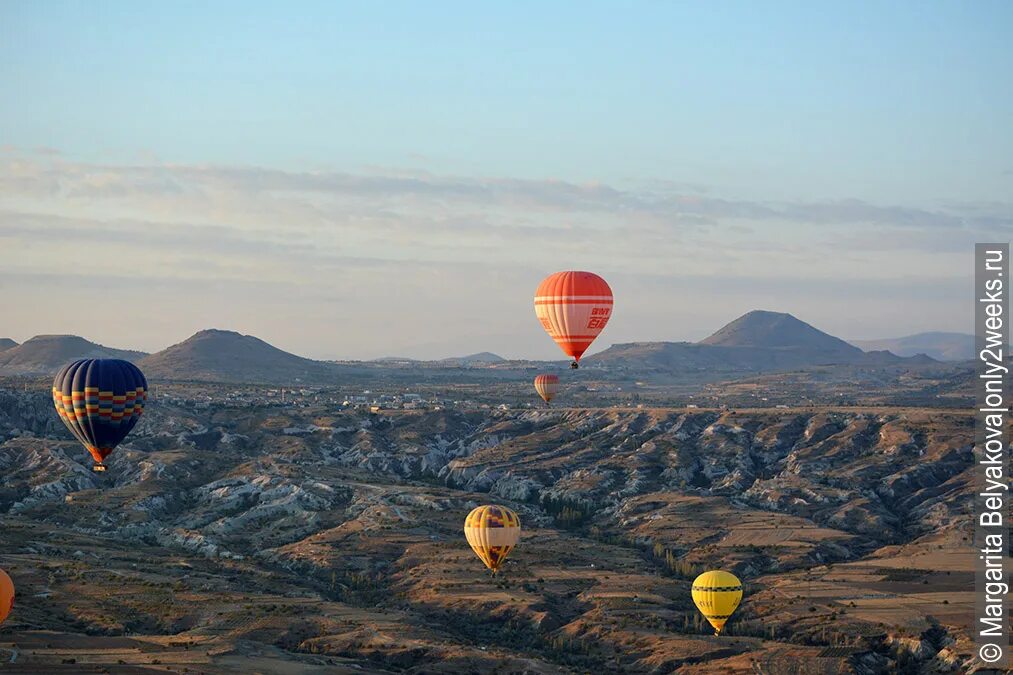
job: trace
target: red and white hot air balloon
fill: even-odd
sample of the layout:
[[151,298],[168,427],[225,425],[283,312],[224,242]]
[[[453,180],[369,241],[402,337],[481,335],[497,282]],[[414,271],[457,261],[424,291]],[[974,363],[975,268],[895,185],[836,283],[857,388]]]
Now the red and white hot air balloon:
[[593,273],[582,271],[563,271],[551,275],[541,282],[535,294],[534,302],[536,315],[546,331],[565,353],[574,359],[571,368],[577,368],[580,357],[604,328],[612,314],[613,302],[612,292],[605,280]]
[[559,379],[557,375],[553,374],[538,374],[534,380],[534,387],[541,398],[547,403],[548,405],[558,392],[559,384]]

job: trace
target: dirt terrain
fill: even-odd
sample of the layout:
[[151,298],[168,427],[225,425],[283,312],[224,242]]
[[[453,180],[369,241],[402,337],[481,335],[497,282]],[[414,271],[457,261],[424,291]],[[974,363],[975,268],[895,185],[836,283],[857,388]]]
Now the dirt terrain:
[[[91,472],[83,450],[58,426],[40,394],[6,389],[0,399],[0,467],[5,478],[0,491],[0,566],[12,575],[19,591],[14,612],[0,630],[2,672],[467,673],[823,673],[960,672],[971,653],[972,563],[967,531],[971,490],[973,417],[957,410],[904,408],[712,409],[622,409],[346,411],[329,404],[197,407],[157,401],[102,476]],[[498,579],[489,575],[464,541],[462,523],[470,508],[485,502],[504,503],[519,512],[525,532]],[[705,568],[727,568],[745,581],[746,597],[721,638],[715,638],[690,601],[689,582]]]

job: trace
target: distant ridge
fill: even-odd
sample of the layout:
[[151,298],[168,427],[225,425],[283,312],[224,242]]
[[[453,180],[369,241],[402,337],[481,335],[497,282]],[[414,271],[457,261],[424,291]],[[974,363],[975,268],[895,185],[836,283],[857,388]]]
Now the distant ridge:
[[440,363],[467,366],[486,365],[504,362],[507,360],[496,354],[489,352],[481,352],[461,357],[451,357],[440,360]]
[[[542,362],[511,361],[488,351],[429,362],[403,357],[389,357],[368,362],[323,362],[285,352],[256,337],[228,330],[208,329],[154,354],[108,348],[75,336],[38,336],[19,346],[11,340],[0,340],[0,374],[51,374],[67,362],[84,357],[123,358],[135,361],[150,379],[269,384],[326,383],[371,381],[375,377],[417,379],[419,369],[429,369],[429,377],[445,378],[452,369],[472,369],[468,377],[510,378],[519,369],[538,367]],[[915,367],[938,363],[923,353],[902,357],[887,350],[864,351],[785,313],[757,310],[744,314],[700,342],[637,342],[616,344],[583,360],[588,367],[600,365],[612,371],[664,376],[694,373],[704,377],[788,371],[812,366]]]
[[14,347],[18,346],[17,342],[9,338],[0,338],[0,353]]
[[299,381],[318,381],[332,378],[338,371],[335,365],[300,357],[277,348],[255,337],[228,330],[209,329],[200,331],[186,340],[145,358],[138,364],[149,379],[197,380],[201,381],[281,383]]
[[38,335],[19,345],[0,351],[0,374],[47,374],[54,373],[68,363],[80,358],[118,358],[136,362],[145,356],[144,352],[111,348],[91,342],[81,337],[72,335]]
[[887,350],[900,356],[911,357],[923,354],[940,361],[961,361],[974,359],[975,337],[969,334],[946,332],[925,332],[902,337],[874,340],[850,340],[852,344],[866,351],[879,350]]

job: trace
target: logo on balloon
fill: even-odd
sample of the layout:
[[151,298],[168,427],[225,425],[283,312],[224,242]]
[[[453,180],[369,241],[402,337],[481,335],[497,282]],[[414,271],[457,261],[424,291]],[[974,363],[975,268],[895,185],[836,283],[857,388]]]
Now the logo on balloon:
[[587,328],[592,329],[600,329],[604,328],[608,320],[611,308],[605,307],[592,308],[591,317],[587,325]]

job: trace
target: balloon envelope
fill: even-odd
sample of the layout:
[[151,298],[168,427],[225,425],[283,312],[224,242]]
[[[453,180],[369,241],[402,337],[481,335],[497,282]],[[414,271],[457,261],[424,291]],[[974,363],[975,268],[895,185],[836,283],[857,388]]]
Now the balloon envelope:
[[543,400],[548,403],[554,398],[558,391],[559,385],[559,377],[553,374],[539,374],[534,380],[534,386],[536,391]]
[[743,594],[741,582],[736,576],[728,572],[720,570],[712,570],[699,575],[692,584],[692,595],[694,603],[715,630],[715,635],[719,634],[727,621],[739,604]]
[[506,507],[494,505],[485,505],[476,508],[467,516],[464,529],[467,541],[478,556],[491,571],[497,572],[509,553],[519,540],[521,528],[519,519],[516,513]]
[[604,328],[611,316],[613,305],[612,291],[604,279],[593,273],[582,271],[563,271],[551,275],[543,280],[536,291],[534,301],[536,315],[545,330],[566,354],[578,362],[581,356]]
[[116,359],[82,359],[71,363],[60,370],[54,380],[52,392],[55,407],[61,419],[74,436],[86,447],[96,462],[100,464],[135,426],[142,413],[146,399],[147,383],[141,371],[130,362]]
[[6,572],[0,569],[0,625],[4,622],[9,615],[13,608],[15,593],[13,582]]

